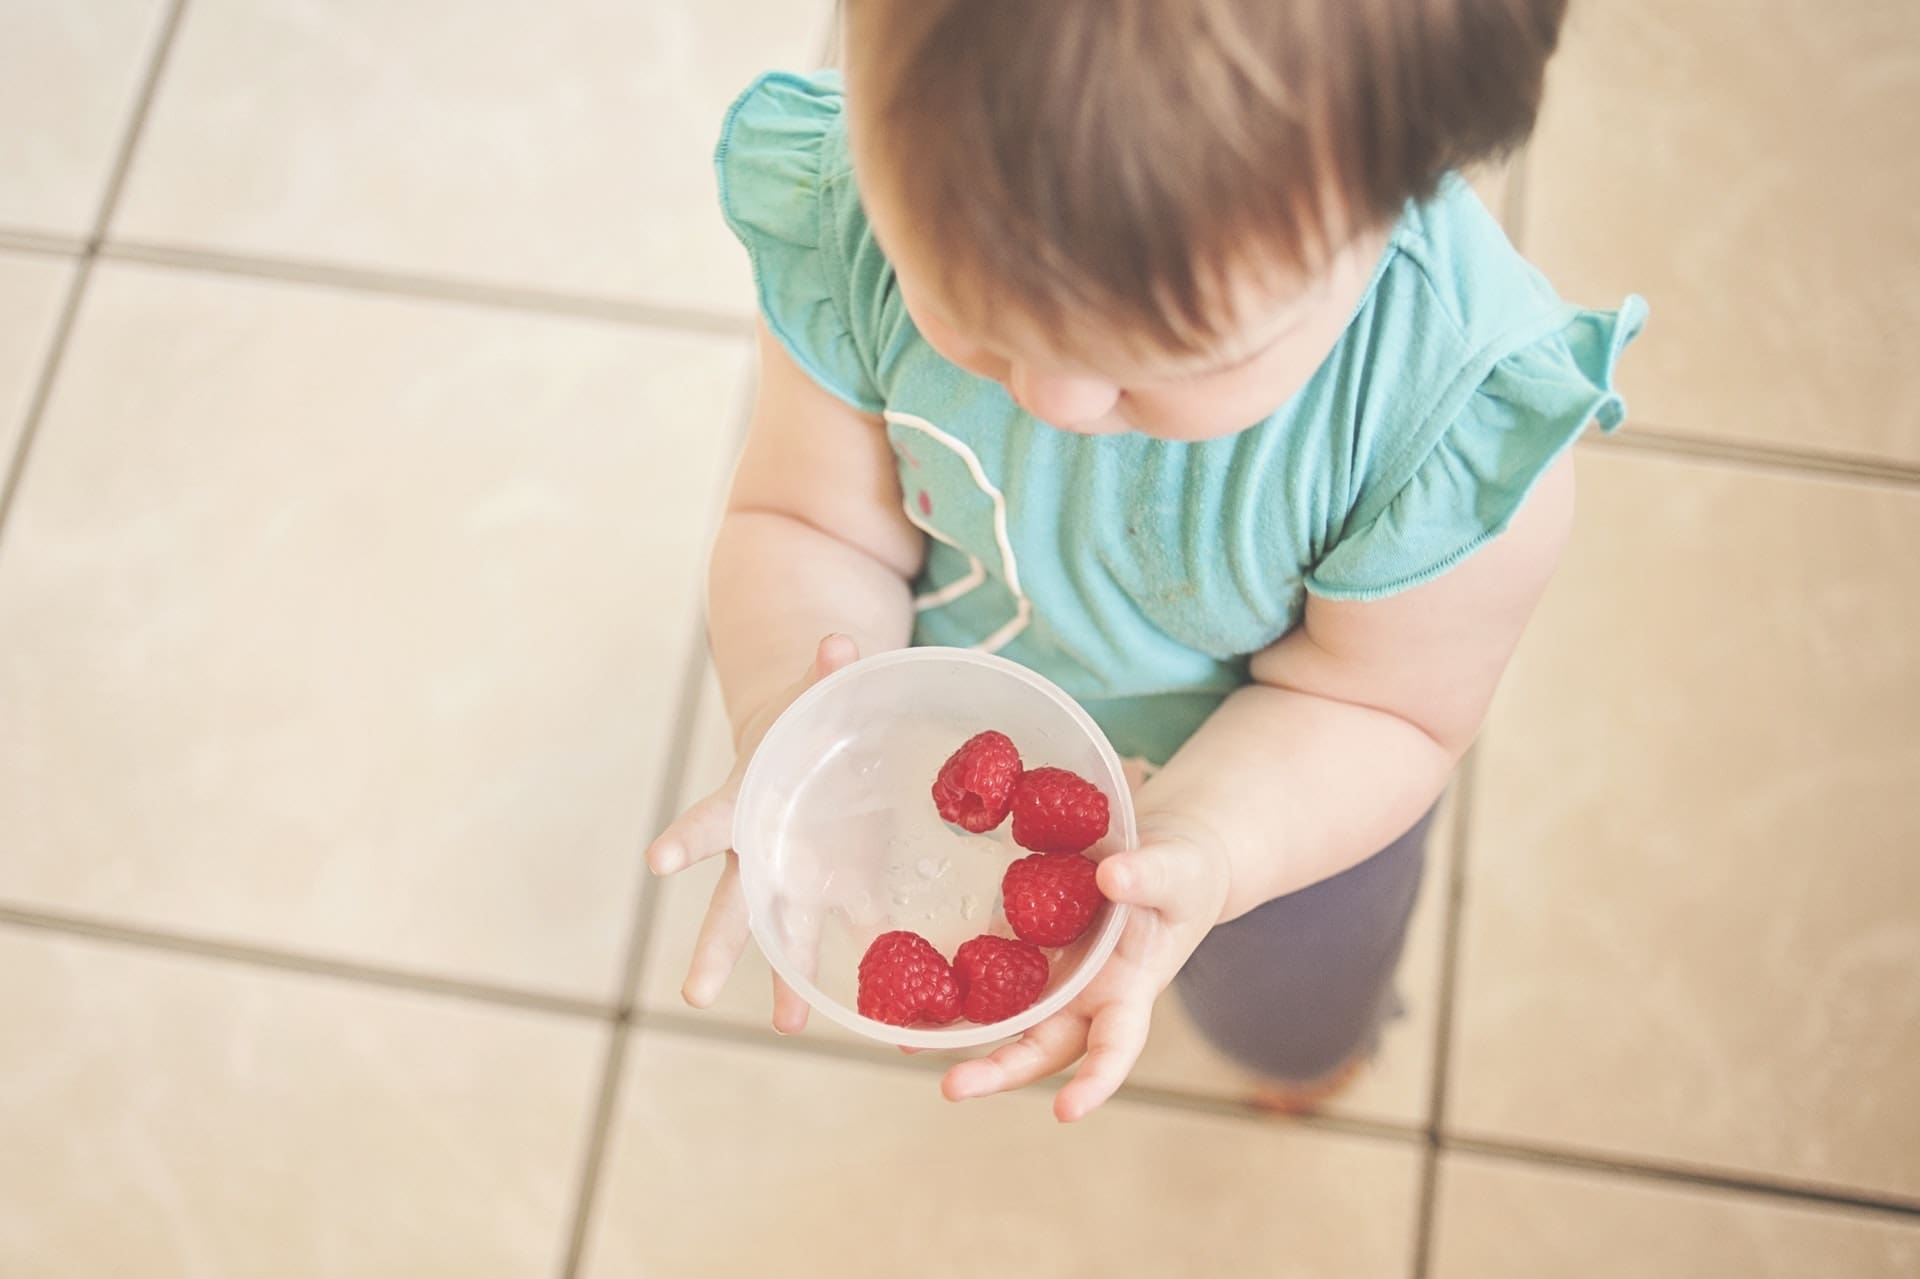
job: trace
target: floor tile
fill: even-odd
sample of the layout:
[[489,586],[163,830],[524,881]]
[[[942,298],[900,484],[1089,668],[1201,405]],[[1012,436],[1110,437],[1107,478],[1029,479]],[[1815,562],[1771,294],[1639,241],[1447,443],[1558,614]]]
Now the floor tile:
[[60,258],[0,252],[0,477],[10,461],[34,390],[41,375],[74,268],[71,262]]
[[1902,1279],[1920,1272],[1920,1222],[1883,1214],[1789,1202],[1767,1197],[1582,1171],[1526,1165],[1465,1155],[1447,1155],[1442,1163],[1431,1279],[1721,1279],[1803,1279]]
[[697,576],[749,361],[744,342],[110,264],[95,271],[0,557],[0,831],[0,900],[593,998],[612,997],[691,630]]
[[768,1274],[842,1279],[1011,1273],[1069,1278],[1153,1274],[1380,1277],[1406,1274],[1420,1158],[1415,1146],[1119,1102],[1072,1129],[1055,1125],[1043,1093],[953,1107],[939,1099],[929,1073],[737,1045],[719,1045],[643,1032],[633,1045],[594,1216],[586,1279],[655,1273],[683,1278]]
[[823,0],[718,0],[701,4],[634,4],[611,0],[498,0],[481,6],[457,0],[342,0],[322,7],[294,0],[193,0],[112,230],[117,238],[748,313],[751,303],[745,255],[724,228],[714,199],[711,154],[725,107],[762,69],[814,66],[823,48],[829,10]]
[[160,0],[10,0],[0,12],[0,226],[83,240],[90,234],[167,5]]
[[1893,1193],[1920,1195],[1920,858],[1920,809],[1912,798],[1920,767],[1920,573],[1920,492],[1594,450],[1583,454],[1580,522],[1569,555],[1510,671],[1484,741],[1470,847],[1451,1116],[1459,1130]]
[[1607,307],[1630,289],[1648,295],[1652,323],[1623,366],[1624,385],[1638,420],[1731,440],[1850,453],[1920,464],[1920,385],[1907,336],[1920,324],[1920,150],[1900,143],[1898,121],[1920,118],[1920,5],[1884,2],[1836,6],[1817,0],[1727,0],[1677,5],[1658,0],[1611,0],[1575,7],[1526,168],[1524,247],[1567,296]]
[[0,1274],[52,1279],[123,1275],[157,1279],[228,1275],[309,1277],[552,1276],[561,1257],[607,1030],[593,1023],[15,930],[0,930]]

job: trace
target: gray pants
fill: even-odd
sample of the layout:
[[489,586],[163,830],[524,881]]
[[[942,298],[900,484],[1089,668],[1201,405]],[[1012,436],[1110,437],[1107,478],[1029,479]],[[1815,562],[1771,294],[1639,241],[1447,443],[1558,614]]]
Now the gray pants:
[[1269,902],[1211,931],[1175,980],[1182,1000],[1199,1029],[1219,1050],[1261,1076],[1278,1082],[1303,1083],[1320,1079],[1357,1054],[1373,1052],[1382,1022],[1399,1011],[1392,985],[1424,867],[1426,839],[1433,815],[1430,810],[1415,826],[1383,850],[1334,877]]

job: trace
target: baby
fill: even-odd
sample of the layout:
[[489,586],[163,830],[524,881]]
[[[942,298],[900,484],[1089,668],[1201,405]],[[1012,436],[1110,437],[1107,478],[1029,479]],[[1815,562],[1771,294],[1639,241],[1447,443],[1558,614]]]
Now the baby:
[[[1030,666],[1074,694],[1147,779],[1136,790],[1141,844],[1100,862],[1099,887],[1133,909],[1115,955],[1076,1002],[988,1056],[954,1065],[942,1087],[956,1101],[1016,1088],[1081,1062],[1054,1104],[1061,1121],[1080,1119],[1115,1093],[1142,1051],[1155,998],[1175,984],[1202,1033],[1265,1080],[1259,1100],[1287,1111],[1319,1105],[1367,1060],[1386,1016],[1434,804],[1468,745],[1570,532],[1575,437],[1623,418],[1611,371],[1645,316],[1638,297],[1607,313],[1568,306],[1513,249],[1457,171],[1502,154],[1531,129],[1566,0],[848,0],[845,75],[767,75],[727,115],[717,157],[724,212],[755,265],[761,306],[759,395],[709,572],[713,653],[742,760],[800,690],[859,655],[914,644],[968,645]],[[684,997],[711,1003],[748,937],[731,857],[691,960]],[[647,852],[660,875],[727,850],[736,778],[677,818]],[[806,1006],[775,980],[773,1025],[800,1030]]]

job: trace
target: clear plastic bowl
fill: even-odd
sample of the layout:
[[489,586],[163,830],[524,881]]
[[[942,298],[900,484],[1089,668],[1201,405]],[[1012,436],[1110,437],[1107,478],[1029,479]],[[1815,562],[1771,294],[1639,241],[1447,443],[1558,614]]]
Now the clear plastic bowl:
[[938,817],[929,791],[940,766],[961,743],[982,730],[997,729],[1013,739],[1027,767],[1067,767],[1097,785],[1110,799],[1110,831],[1090,855],[1131,848],[1138,842],[1131,797],[1120,759],[1088,714],[1052,683],[1013,662],[967,650],[927,647],[891,652],[859,661],[809,688],[774,724],[749,763],[738,795],[733,836],[754,937],[772,966],[812,1008],[853,1031],[883,1042],[922,1049],[962,1049],[1014,1035],[1057,1011],[1082,990],[1112,953],[1124,922],[1124,907],[1109,902],[1078,941],[1050,954],[1051,980],[1041,999],[1021,1014],[987,1026],[960,1021],[944,1027],[895,1027],[864,1017],[857,1012],[857,965],[874,937],[896,928],[921,933],[950,960],[961,943],[985,932],[1010,935],[999,910],[999,884],[1008,864],[1027,853],[1011,843],[1010,820],[985,836],[958,831]]

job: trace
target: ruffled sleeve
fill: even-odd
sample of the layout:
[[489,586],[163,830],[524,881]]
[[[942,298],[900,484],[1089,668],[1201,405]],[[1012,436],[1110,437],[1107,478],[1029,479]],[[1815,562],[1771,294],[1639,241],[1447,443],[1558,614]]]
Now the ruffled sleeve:
[[1446,572],[1506,529],[1538,480],[1592,421],[1611,432],[1625,419],[1625,403],[1613,387],[1615,365],[1625,346],[1642,330],[1647,312],[1643,300],[1633,295],[1614,313],[1573,309],[1561,327],[1499,358],[1397,489],[1342,534],[1306,580],[1309,591],[1326,599],[1364,601],[1384,597],[1422,584]]
[[835,186],[846,179],[837,158],[843,149],[842,99],[837,80],[828,73],[813,78],[773,72],[758,79],[728,111],[714,158],[723,217],[747,250],[753,268],[761,311],[772,333],[805,372],[830,393],[865,413],[879,412],[883,404],[847,322],[849,274],[836,255],[832,202]]

